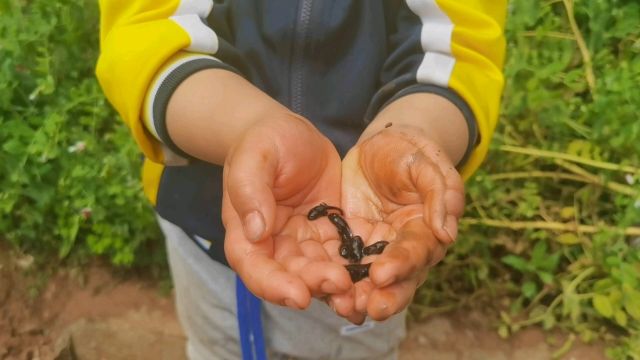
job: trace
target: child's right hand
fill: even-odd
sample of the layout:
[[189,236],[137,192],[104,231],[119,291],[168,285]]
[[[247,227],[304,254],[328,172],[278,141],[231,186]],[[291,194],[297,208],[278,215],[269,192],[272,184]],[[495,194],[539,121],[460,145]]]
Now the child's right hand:
[[228,153],[224,167],[222,218],[226,228],[225,253],[231,266],[255,295],[268,301],[299,309],[308,307],[312,295],[317,297],[349,291],[352,286],[350,278],[336,252],[327,250],[327,244],[335,243],[335,228],[326,220],[308,221],[307,212],[319,203],[340,204],[341,180],[341,164],[339,156],[333,145],[307,120],[290,113],[286,115],[271,116],[266,113],[264,119],[248,129]]
[[335,228],[326,220],[309,221],[306,217],[308,211],[319,203],[340,204],[341,178],[341,164],[339,156],[332,143],[307,120],[293,113],[240,76],[226,70],[214,69],[197,72],[181,83],[173,94],[167,108],[167,128],[172,141],[182,150],[190,155],[211,163],[224,165],[222,218],[226,229],[225,242],[225,254],[231,266],[254,294],[268,301],[296,308],[306,308],[311,298],[348,291],[353,288],[348,273],[341,264],[336,251],[325,250],[329,243],[335,245]]

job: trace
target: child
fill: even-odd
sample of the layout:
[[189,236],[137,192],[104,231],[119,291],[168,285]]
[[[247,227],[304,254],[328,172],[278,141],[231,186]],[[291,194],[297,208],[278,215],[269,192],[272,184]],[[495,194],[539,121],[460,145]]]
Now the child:
[[[452,0],[366,1],[319,1],[101,0],[101,53],[96,72],[106,95],[125,120],[146,157],[143,174],[145,193],[154,206],[166,238],[179,316],[188,338],[187,352],[190,359],[239,359],[234,270],[254,295],[266,300],[262,313],[268,350],[273,358],[394,359],[404,332],[404,312],[417,288],[425,281],[427,269],[439,261],[457,235],[457,222],[464,204],[462,177],[469,177],[484,158],[496,122],[503,79],[501,71],[505,48],[503,33],[506,1]],[[365,258],[362,263],[372,263],[368,278],[353,284],[344,266],[346,262],[338,255],[339,237],[329,219],[307,220],[308,210],[321,203],[341,207],[350,229],[370,244],[383,239],[391,242],[382,254]]]

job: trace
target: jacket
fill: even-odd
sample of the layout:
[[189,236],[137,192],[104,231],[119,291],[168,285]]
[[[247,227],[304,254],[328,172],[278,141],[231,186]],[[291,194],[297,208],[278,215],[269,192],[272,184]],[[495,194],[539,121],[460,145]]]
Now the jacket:
[[468,124],[470,143],[459,169],[467,179],[484,159],[497,121],[503,82],[502,67],[505,53],[504,26],[507,0],[228,0],[101,0],[100,53],[96,73],[105,95],[127,124],[145,157],[143,172],[144,191],[160,216],[179,226],[215,259],[225,263],[223,248],[224,229],[220,218],[222,193],[222,167],[191,158],[174,145],[167,133],[164,117],[169,98],[178,85],[191,74],[204,69],[219,68],[238,73],[291,110],[306,117],[333,142],[342,156],[347,152],[367,125],[384,106],[405,95],[418,92],[434,93],[449,99],[462,111]]

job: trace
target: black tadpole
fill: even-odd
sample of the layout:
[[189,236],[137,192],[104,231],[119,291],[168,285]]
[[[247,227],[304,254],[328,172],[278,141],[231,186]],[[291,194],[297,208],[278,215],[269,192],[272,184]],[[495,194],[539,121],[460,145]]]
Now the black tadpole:
[[363,255],[366,256],[377,254],[381,254],[389,243],[388,241],[382,240],[368,246],[364,247],[363,251]]
[[345,265],[345,267],[349,273],[350,276],[353,283],[355,283],[369,276],[369,270],[371,263],[365,264],[353,264]]
[[325,203],[321,203],[310,210],[307,217],[309,220],[313,220],[317,219],[322,216],[328,216],[330,210],[334,210],[339,212],[340,214],[344,214],[343,213],[342,209],[338,208],[339,207],[330,206]]
[[338,232],[341,236],[342,238],[346,237],[351,238],[352,236],[352,232],[349,226],[344,218],[338,214],[336,214],[332,213],[327,216],[330,221],[336,228]]
[[[341,208],[321,203],[310,210],[307,216],[308,220],[315,220],[323,216],[327,216],[329,220],[336,228],[340,237],[341,243],[339,247],[339,252],[340,256],[348,260],[350,264],[345,266],[350,275],[352,282],[354,283],[368,277],[371,263],[365,264],[360,264],[363,257],[370,255],[381,254],[390,242],[383,240],[365,247],[364,242],[360,236],[353,234],[347,222],[342,216],[344,214]],[[337,212],[331,212],[332,210]]]

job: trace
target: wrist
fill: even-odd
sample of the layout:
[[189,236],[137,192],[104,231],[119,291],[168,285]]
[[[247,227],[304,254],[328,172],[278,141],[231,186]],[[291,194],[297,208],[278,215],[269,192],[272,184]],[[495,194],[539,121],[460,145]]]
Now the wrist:
[[282,118],[290,116],[290,111],[237,74],[223,69],[206,69],[193,74],[183,81],[176,89],[169,100],[166,117],[168,134],[174,143],[187,154],[211,163],[222,164],[232,146],[241,139],[246,131],[265,118]]
[[469,130],[464,116],[457,106],[442,96],[429,93],[415,93],[399,98],[384,108],[365,130],[359,140],[361,142],[388,128],[407,133],[413,136],[418,136],[423,139],[436,144],[443,149],[453,164],[457,164],[462,160],[469,145]]

